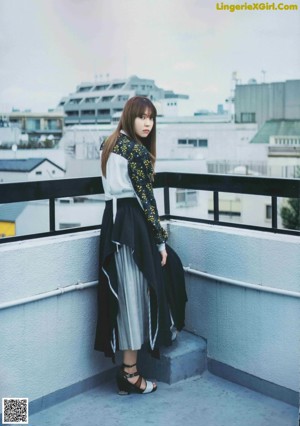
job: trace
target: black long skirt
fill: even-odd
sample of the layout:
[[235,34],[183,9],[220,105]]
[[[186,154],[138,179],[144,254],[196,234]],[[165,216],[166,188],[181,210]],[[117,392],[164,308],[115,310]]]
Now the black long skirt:
[[186,297],[184,274],[182,264],[178,256],[170,246],[166,245],[168,255],[167,264],[162,268],[161,263],[161,256],[155,243],[151,229],[147,222],[143,211],[136,198],[117,199],[117,215],[113,224],[113,214],[112,201],[107,201],[103,217],[100,240],[99,263],[98,308],[98,314],[94,350],[102,351],[106,356],[114,358],[115,351],[119,350],[118,313],[120,307],[118,294],[119,288],[119,280],[116,265],[115,254],[119,247],[125,246],[131,249],[134,262],[145,278],[148,284],[149,300],[149,349],[154,356],[159,356],[159,347],[168,346],[172,343],[172,317],[175,327],[180,331],[184,326]]

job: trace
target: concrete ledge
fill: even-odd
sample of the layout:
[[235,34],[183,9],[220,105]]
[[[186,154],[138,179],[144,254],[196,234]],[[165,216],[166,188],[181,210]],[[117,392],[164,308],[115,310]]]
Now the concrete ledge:
[[154,378],[159,381],[171,384],[190,377],[201,374],[206,368],[206,341],[202,338],[185,331],[183,331],[178,334],[177,338],[169,348],[163,348],[160,352],[160,360],[153,358],[145,351],[141,351],[139,358],[140,371],[146,376],[150,378]]
[[[139,355],[139,362],[141,366],[141,371],[148,377],[155,377],[157,380],[171,384],[183,379],[202,373],[206,368],[206,344],[205,340],[190,333],[184,331],[179,333],[177,339],[170,348],[165,348],[161,350],[161,360],[153,359],[146,351],[142,350]],[[29,402],[29,406],[30,414],[33,414],[57,404],[108,381],[114,381],[117,368],[116,366],[99,374],[61,389],[37,399]]]
[[208,370],[213,374],[220,377],[258,392],[262,394],[284,402],[297,407],[299,406],[299,393],[295,391],[262,379],[242,371],[218,361],[208,358]]
[[98,386],[102,384],[115,378],[116,370],[116,366],[99,374],[86,379],[61,389],[59,389],[54,392],[32,401],[29,401],[29,410],[30,414],[33,414],[57,404],[82,393],[88,390]]

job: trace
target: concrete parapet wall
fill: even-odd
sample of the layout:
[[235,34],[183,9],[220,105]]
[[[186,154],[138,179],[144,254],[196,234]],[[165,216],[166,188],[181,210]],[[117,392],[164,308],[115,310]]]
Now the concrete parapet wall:
[[[74,291],[45,299],[0,310],[1,336],[0,359],[0,397],[28,397],[29,401],[40,400],[44,397],[80,383],[90,383],[93,377],[108,377],[107,373],[114,365],[93,349],[96,323],[96,286],[80,291]],[[294,391],[299,391],[299,359],[300,299],[246,289],[186,274],[189,300],[186,315],[186,330],[207,339],[207,354],[210,359],[259,378]],[[299,238],[201,225],[170,223],[170,243],[181,257],[183,265],[219,276],[300,292],[300,251]],[[81,233],[9,243],[0,245],[0,306],[5,303],[83,282],[97,281],[99,231]]]
[[[112,362],[93,349],[96,323],[96,286],[80,291],[76,291],[21,305],[0,310],[1,336],[0,361],[0,397],[27,397],[31,401],[86,380],[112,368]],[[75,284],[79,281],[84,282],[97,280],[99,232],[94,231],[81,234],[72,234],[55,237],[2,244],[0,248],[0,304],[39,294]]]
[[187,288],[189,301],[187,308],[186,329],[202,337],[207,339],[207,354],[208,358],[263,380],[299,393],[300,341],[299,337],[300,323],[300,298],[264,292],[223,283],[221,277],[294,292],[300,292],[300,246],[298,237],[283,235],[277,235],[254,231],[203,225],[188,225],[170,225],[170,243],[178,252],[184,265],[214,275],[221,276],[220,281],[187,274]]

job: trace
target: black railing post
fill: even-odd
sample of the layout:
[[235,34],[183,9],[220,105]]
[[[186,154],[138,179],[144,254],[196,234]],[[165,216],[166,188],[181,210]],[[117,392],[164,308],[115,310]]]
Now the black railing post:
[[277,229],[278,225],[277,220],[277,198],[276,196],[272,196],[272,228]]
[[169,187],[164,187],[164,209],[165,215],[170,215],[170,198]]
[[217,222],[219,221],[219,195],[218,191],[214,191],[213,194],[214,210],[214,221]]
[[51,197],[53,198],[49,198],[49,227],[50,232],[55,231],[55,198]]

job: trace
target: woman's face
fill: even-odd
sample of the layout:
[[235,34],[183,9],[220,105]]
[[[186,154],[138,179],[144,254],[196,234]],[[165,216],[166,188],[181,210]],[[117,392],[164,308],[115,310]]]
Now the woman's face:
[[154,120],[151,116],[151,111],[147,109],[141,117],[136,117],[134,123],[134,128],[135,134],[139,137],[144,138],[148,136],[152,129],[154,124]]

